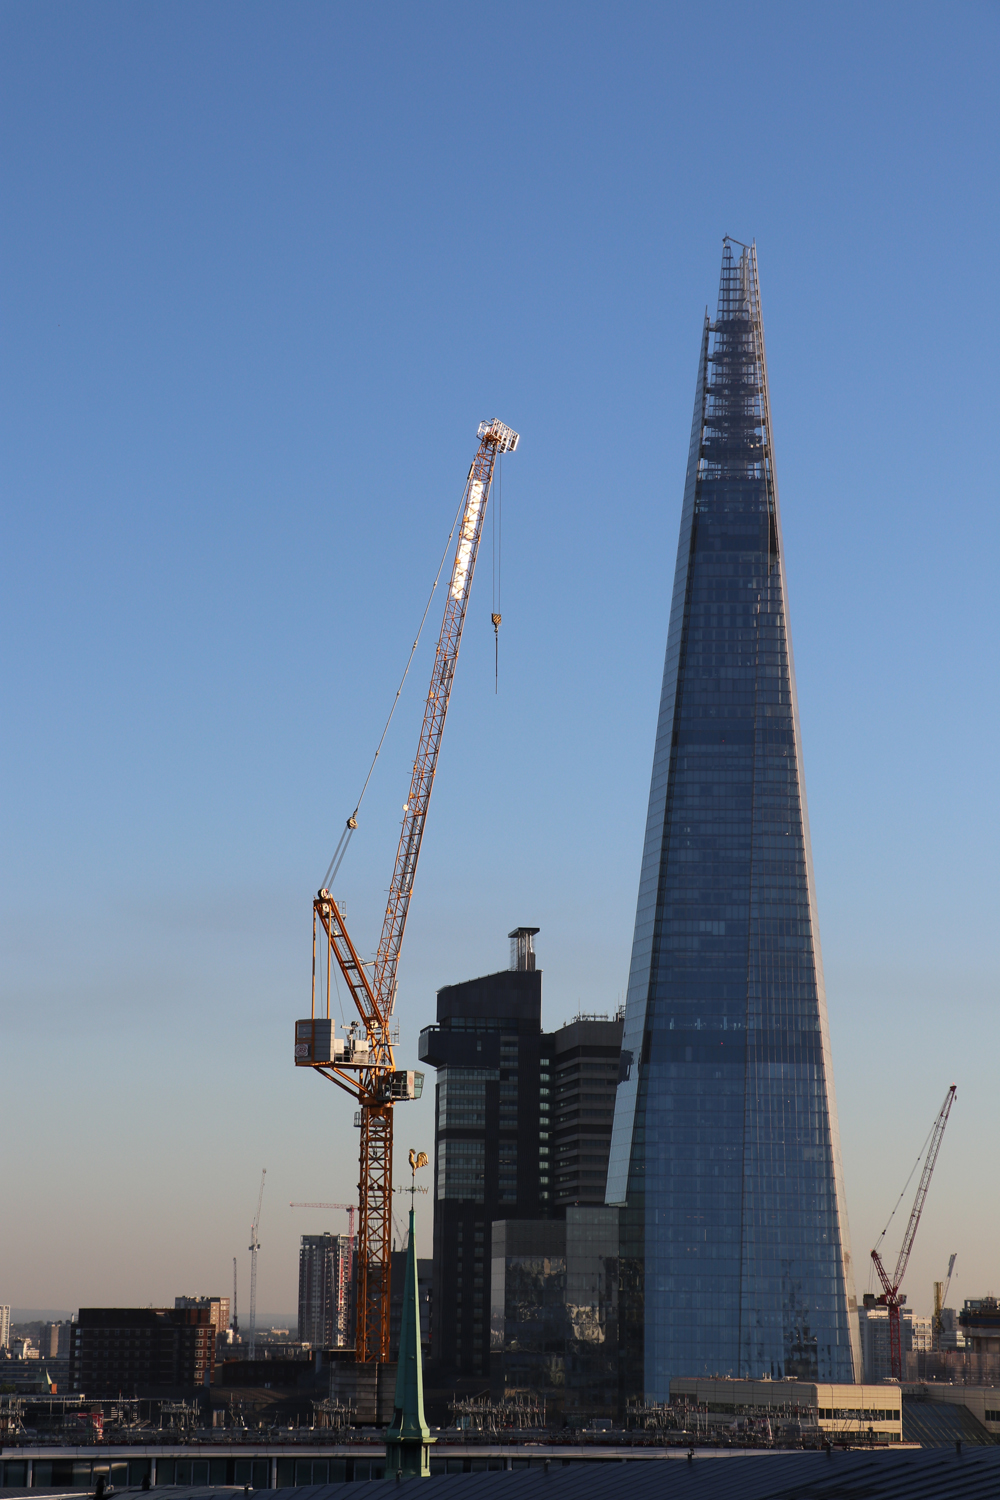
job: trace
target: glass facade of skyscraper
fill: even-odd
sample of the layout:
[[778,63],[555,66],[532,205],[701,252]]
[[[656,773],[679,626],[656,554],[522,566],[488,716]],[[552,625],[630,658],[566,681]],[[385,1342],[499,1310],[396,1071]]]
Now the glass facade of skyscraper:
[[755,252],[725,241],[718,316],[704,328],[637,911],[607,1196],[623,1206],[621,1335],[624,1391],[665,1401],[671,1376],[726,1375],[850,1382],[861,1370],[802,768]]

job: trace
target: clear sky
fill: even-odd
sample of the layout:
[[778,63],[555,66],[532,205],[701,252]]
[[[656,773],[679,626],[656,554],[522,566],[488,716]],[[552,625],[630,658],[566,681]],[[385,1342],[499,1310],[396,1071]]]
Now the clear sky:
[[[250,1221],[266,1165],[259,1300],[265,1316],[294,1311],[298,1233],[345,1225],[344,1215],[290,1211],[290,1200],[354,1200],[357,1144],[349,1099],[292,1066],[293,1021],[308,1010],[311,900],[373,752],[471,461],[478,421],[497,416],[524,435],[505,465],[499,692],[494,694],[490,537],[477,576],[400,973],[401,1056],[411,1063],[438,986],[506,966],[508,929],[537,924],[546,1023],[615,1007],[625,988],[701,323],[715,299],[723,234],[758,243],[817,883],[858,1291],[868,1286],[867,1257],[951,1081],[960,1087],[907,1284],[919,1311],[957,1249],[955,1299],[1000,1290],[997,886],[997,299],[991,257],[998,240],[998,5],[647,3],[58,3],[0,5],[2,183],[3,697],[3,898],[0,1300],[23,1308],[147,1302],[228,1290],[238,1254],[245,1317]],[[338,885],[360,947],[376,943],[439,618],[436,606]],[[434,1142],[429,1100],[397,1114],[398,1155]]]

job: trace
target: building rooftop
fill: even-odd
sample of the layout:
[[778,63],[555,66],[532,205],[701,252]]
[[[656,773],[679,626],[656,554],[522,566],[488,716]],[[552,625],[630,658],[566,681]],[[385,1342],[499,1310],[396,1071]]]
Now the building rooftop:
[[[435,1475],[418,1483],[421,1500],[664,1500],[794,1500],[965,1500],[975,1500],[1000,1491],[1000,1446],[956,1452],[952,1449],[910,1449],[893,1452],[773,1453],[733,1453],[722,1450],[698,1450],[690,1460],[684,1451],[672,1450],[653,1461],[588,1461],[532,1459],[530,1468],[512,1471]],[[271,1500],[344,1500],[343,1483],[266,1491]],[[242,1489],[179,1486],[170,1487],[170,1500],[232,1500]],[[365,1500],[391,1500],[400,1493],[395,1480],[372,1480],[365,1486]],[[38,1491],[6,1488],[3,1496],[28,1500]],[[139,1496],[140,1492],[117,1489],[116,1498]]]

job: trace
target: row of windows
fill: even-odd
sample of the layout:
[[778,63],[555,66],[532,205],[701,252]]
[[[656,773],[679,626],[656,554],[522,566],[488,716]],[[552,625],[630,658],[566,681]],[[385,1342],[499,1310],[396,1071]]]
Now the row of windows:
[[518,1020],[509,1018],[453,1016],[442,1018],[439,1023],[441,1027],[448,1030],[482,1032],[519,1033]]
[[869,1409],[819,1408],[818,1413],[818,1419],[831,1421],[844,1420],[867,1422],[882,1421],[880,1422],[901,1421],[901,1411],[897,1409]]

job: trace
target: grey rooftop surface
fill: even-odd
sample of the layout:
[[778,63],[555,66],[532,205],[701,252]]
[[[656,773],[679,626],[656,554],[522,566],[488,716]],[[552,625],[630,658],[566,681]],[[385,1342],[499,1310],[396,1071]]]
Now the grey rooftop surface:
[[[702,1451],[689,1460],[683,1452],[660,1463],[603,1463],[564,1468],[554,1463],[547,1469],[434,1476],[427,1479],[357,1481],[364,1486],[364,1500],[392,1500],[403,1487],[413,1500],[433,1500],[659,1500],[665,1496],[672,1500],[976,1500],[1000,1497],[1000,1446],[968,1450],[926,1449],[891,1452],[776,1453],[738,1454]],[[264,1491],[269,1500],[345,1500],[355,1484],[329,1484]],[[200,1488],[158,1486],[162,1500],[235,1500],[244,1493],[241,1488]],[[66,1500],[81,1500],[84,1492],[3,1489],[0,1498],[64,1494]],[[141,1490],[115,1490],[115,1500],[142,1496]]]

